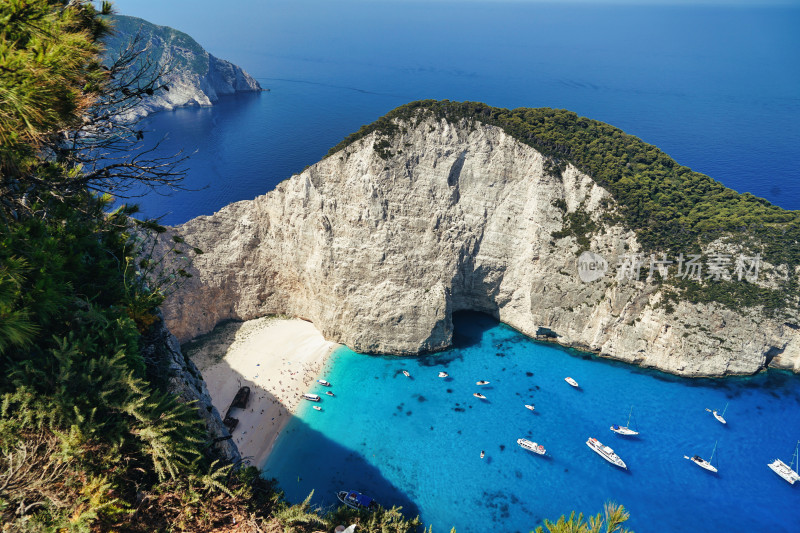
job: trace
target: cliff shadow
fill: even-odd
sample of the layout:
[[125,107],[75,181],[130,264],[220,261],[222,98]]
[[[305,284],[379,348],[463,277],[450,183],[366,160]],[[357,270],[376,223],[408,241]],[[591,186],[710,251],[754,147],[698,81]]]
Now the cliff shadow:
[[[290,405],[281,399],[297,396],[297,402],[305,402],[299,397],[306,392],[318,394],[323,401],[313,404],[322,408],[320,412],[311,411],[308,415],[324,417],[335,410],[337,397],[326,396],[325,391],[335,392],[315,383],[323,368],[294,361],[268,370],[266,361],[261,364],[249,360],[246,367],[234,368],[224,357],[244,323],[230,322],[217,327],[213,332],[185,345],[186,355],[205,358],[212,365],[203,367],[207,373],[204,378],[214,405],[223,418],[226,413],[237,422],[231,433],[245,463],[261,468],[263,477],[275,478],[289,503],[300,503],[314,490],[312,503],[326,509],[338,507],[337,491],[356,490],[370,496],[386,508],[401,506],[408,517],[419,515],[419,509],[413,501],[414,493],[406,493],[385,477],[378,467],[380,458],[372,456],[369,449],[357,449],[342,444],[337,435],[314,427],[292,414]],[[230,407],[241,387],[249,387],[249,399],[244,407]],[[351,438],[360,428],[348,426]],[[307,409],[311,406],[300,403],[296,408]],[[276,431],[282,428],[280,436],[273,440]],[[382,464],[382,468],[399,468]]]
[[480,344],[486,331],[495,327],[500,323],[499,320],[485,313],[474,311],[459,311],[453,313],[452,317],[453,323],[453,348],[460,349],[466,348]]

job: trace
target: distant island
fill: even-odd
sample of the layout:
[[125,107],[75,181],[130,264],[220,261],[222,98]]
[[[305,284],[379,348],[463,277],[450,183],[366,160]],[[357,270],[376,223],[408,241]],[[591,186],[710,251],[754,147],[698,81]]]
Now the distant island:
[[[413,354],[444,349],[452,343],[452,313],[461,310],[483,311],[529,335],[644,366],[686,376],[751,374],[768,367],[800,370],[800,326],[796,272],[800,258],[800,216],[749,194],[740,194],[675,162],[656,148],[613,127],[564,110],[542,109],[503,110],[475,102],[423,101],[402,106],[342,141],[324,159],[262,197],[229,205],[210,217],[199,217],[176,228],[188,243],[207,252],[195,260],[191,278],[163,308],[169,328],[183,341],[211,330],[219,321],[280,314],[310,318],[327,338],[363,352]],[[593,279],[582,279],[580,268],[603,266]]]
[[104,39],[106,61],[112,60],[138,35],[137,48],[146,50],[142,59],[164,69],[165,73],[161,81],[169,86],[169,91],[161,91],[143,100],[135,115],[141,116],[160,111],[188,105],[209,106],[218,101],[220,96],[241,92],[251,92],[263,90],[259,83],[240,67],[209,53],[189,35],[169,27],[156,25],[140,18],[122,15],[109,16],[116,30]]

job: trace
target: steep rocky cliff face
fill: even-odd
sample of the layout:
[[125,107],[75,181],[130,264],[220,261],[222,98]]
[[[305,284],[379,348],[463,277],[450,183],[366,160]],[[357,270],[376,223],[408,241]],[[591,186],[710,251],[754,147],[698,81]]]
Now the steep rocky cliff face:
[[250,92],[263,90],[258,82],[238,66],[209,54],[193,38],[186,34],[169,27],[156,25],[139,18],[119,15],[112,18],[116,32],[106,40],[106,57],[113,58],[138,35],[137,49],[145,49],[145,59],[156,66],[164,69],[166,73],[161,80],[169,86],[170,91],[160,91],[144,100],[134,111],[133,116],[143,116],[155,112],[190,105],[209,106],[218,101],[219,97],[237,92]]
[[200,372],[192,361],[184,355],[177,340],[165,326],[163,321],[159,321],[143,339],[142,353],[145,359],[157,362],[163,369],[164,375],[158,376],[167,379],[167,390],[178,397],[182,402],[196,407],[198,416],[206,428],[206,433],[211,442],[211,447],[221,457],[232,463],[237,464],[241,463],[241,456],[228,430],[223,424],[221,416],[213,404],[206,385]]
[[560,343],[640,365],[689,376],[753,373],[769,365],[800,371],[800,334],[796,322],[767,317],[756,310],[731,310],[716,304],[665,303],[663,284],[616,279],[612,273],[589,283],[578,278],[579,245],[574,236],[556,237],[571,213],[585,212],[602,228],[591,234],[589,248],[614,266],[639,248],[635,234],[618,222],[616,202],[606,190],[572,166],[553,172],[544,155],[506,134],[502,129],[477,122],[456,124],[432,117],[398,124],[398,132],[389,139],[371,133],[281,184],[269,194],[227,206],[213,216],[194,219],[176,229],[190,244],[205,250],[194,262],[192,279],[162,308],[169,327],[182,342],[205,332],[225,318],[248,319],[276,312],[311,319],[327,338],[363,352],[409,354],[445,348],[452,342],[452,312],[460,310],[485,311],[528,335],[553,331]]

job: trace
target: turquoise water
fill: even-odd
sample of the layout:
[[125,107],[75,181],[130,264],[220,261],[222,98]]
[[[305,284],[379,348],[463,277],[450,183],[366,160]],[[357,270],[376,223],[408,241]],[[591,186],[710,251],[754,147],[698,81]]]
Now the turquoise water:
[[[337,489],[357,489],[373,496],[385,506],[402,505],[442,532],[455,525],[460,533],[475,531],[530,531],[545,518],[555,518],[572,510],[597,513],[607,499],[622,503],[631,513],[630,527],[640,532],[796,532],[800,526],[800,487],[791,487],[765,466],[776,457],[789,461],[800,434],[800,379],[784,373],[771,372],[750,378],[715,380],[685,380],[536,342],[481,314],[462,314],[456,317],[456,347],[443,353],[417,358],[368,356],[342,348],[332,355],[322,375],[331,382],[336,398],[322,397],[323,412],[314,411],[306,401],[278,440],[264,475],[277,478],[291,501],[301,501],[313,488],[315,504],[333,506]],[[609,465],[584,444],[591,436],[612,447],[628,465],[628,472]],[[709,474],[682,457],[697,454],[708,459],[716,441],[719,475]],[[625,438],[611,433],[610,424],[625,424],[632,404],[639,438]],[[549,455],[543,458],[520,449],[515,442],[521,436],[544,444]],[[705,408],[725,408],[728,426],[719,424]],[[581,387],[575,390],[564,382],[566,375],[575,378]],[[489,400],[481,401],[471,395],[480,390]],[[436,377],[442,369],[452,376],[447,380]],[[475,381],[489,379],[490,385],[478,388]],[[535,403],[535,413],[524,409],[525,403]]]

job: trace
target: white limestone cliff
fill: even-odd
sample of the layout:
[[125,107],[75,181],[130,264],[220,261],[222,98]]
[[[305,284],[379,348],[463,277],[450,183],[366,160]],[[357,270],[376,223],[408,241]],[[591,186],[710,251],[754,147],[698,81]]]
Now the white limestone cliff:
[[210,54],[189,35],[169,27],[156,25],[135,17],[118,15],[111,18],[116,31],[105,40],[107,61],[111,61],[130,45],[134,38],[138,38],[134,50],[144,50],[142,60],[165,72],[160,81],[168,86],[168,91],[161,90],[146,98],[123,118],[130,120],[156,112],[184,106],[210,106],[219,100],[220,96],[233,94],[237,92],[256,92],[262,90],[260,84],[240,67]]
[[327,338],[363,352],[409,354],[446,348],[452,341],[452,313],[461,310],[485,311],[530,336],[546,328],[557,334],[559,343],[684,376],[711,376],[754,373],[768,365],[800,371],[800,330],[797,323],[768,318],[754,310],[730,310],[718,305],[665,304],[659,284],[617,280],[610,275],[587,284],[579,279],[577,264],[579,248],[574,237],[555,238],[551,235],[564,227],[565,214],[583,208],[604,228],[592,235],[590,248],[614,265],[627,253],[639,249],[634,232],[608,222],[616,206],[609,193],[571,165],[559,175],[545,172],[545,157],[497,128],[477,122],[470,126],[429,118],[416,125],[402,123],[387,152],[375,149],[376,133],[367,136],[278,185],[274,191],[250,201],[233,203],[212,216],[199,217],[175,229],[191,244],[205,251],[195,259],[190,280],[162,306],[168,327],[182,342],[208,331],[224,319],[249,319],[269,314],[284,314],[311,319]]

